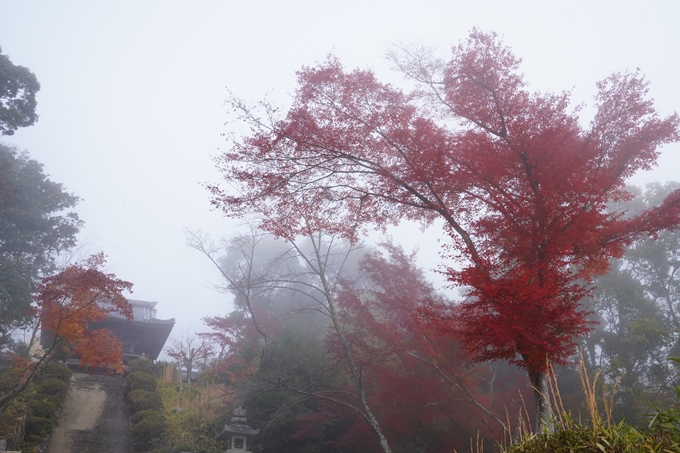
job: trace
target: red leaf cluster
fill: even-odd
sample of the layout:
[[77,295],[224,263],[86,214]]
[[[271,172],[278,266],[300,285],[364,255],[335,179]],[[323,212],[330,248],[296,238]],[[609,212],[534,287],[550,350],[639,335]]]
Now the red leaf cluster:
[[66,350],[80,357],[82,366],[89,365],[93,372],[100,367],[122,372],[121,342],[107,329],[92,330],[92,324],[107,318],[109,313],[116,312],[132,320],[132,307],[123,295],[123,291],[130,291],[132,287],[131,283],[118,279],[115,275],[102,272],[101,268],[105,263],[105,256],[100,252],[81,263],[69,265],[56,275],[45,278],[41,283],[36,298],[38,313],[44,333],[50,338],[47,354],[51,355],[61,350]]

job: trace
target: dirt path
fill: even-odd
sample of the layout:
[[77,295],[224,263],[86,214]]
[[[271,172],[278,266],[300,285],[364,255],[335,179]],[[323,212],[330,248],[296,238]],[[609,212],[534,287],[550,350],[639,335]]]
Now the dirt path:
[[52,435],[46,453],[127,453],[131,451],[130,437],[129,416],[124,398],[125,379],[112,377],[74,373],[71,382],[69,392],[60,417],[59,424]]

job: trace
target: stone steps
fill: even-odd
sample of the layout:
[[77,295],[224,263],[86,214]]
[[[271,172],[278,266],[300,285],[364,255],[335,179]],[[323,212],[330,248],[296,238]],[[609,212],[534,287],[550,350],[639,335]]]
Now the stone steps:
[[71,381],[68,395],[63,407],[58,426],[51,436],[46,453],[128,453],[132,451],[128,408],[124,397],[125,387],[125,379],[118,377],[74,373]]

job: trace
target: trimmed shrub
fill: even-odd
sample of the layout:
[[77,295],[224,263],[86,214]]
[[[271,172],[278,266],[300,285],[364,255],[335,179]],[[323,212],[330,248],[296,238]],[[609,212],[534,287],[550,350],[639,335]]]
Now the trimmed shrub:
[[141,372],[147,373],[153,376],[156,376],[157,368],[153,361],[146,359],[137,359],[130,361],[129,366],[130,373]]
[[135,450],[140,451],[146,451],[158,445],[163,434],[166,428],[165,420],[159,416],[156,417],[148,416],[143,418],[132,427],[132,439]]
[[[43,367],[37,374],[26,391],[22,394],[6,408],[4,417],[0,417],[1,435],[10,439],[21,427],[24,415],[28,414],[25,419],[23,443],[11,446],[27,452],[36,452],[47,436],[52,432],[58,421],[58,412],[66,397],[72,372],[62,363],[52,362]],[[16,370],[8,370],[7,372],[0,374],[0,389],[10,389],[18,383]]]
[[40,439],[44,439],[53,429],[56,425],[57,417],[44,417],[29,415],[26,421],[26,427],[27,437],[31,436],[35,436]]
[[133,415],[131,418],[131,424],[134,425],[144,420],[155,418],[162,420],[160,421],[165,421],[165,417],[164,417],[163,413],[157,410],[141,410]]
[[144,410],[151,409],[160,409],[163,407],[160,393],[158,393],[140,389],[129,391],[127,398],[132,405],[134,413]]
[[145,372],[137,371],[127,376],[126,379],[127,384],[130,391],[137,390],[141,389],[152,392],[156,390],[157,385],[156,380],[154,376]]
[[61,405],[61,401],[56,400],[53,398],[48,399],[40,400],[33,399],[27,402],[27,405],[31,416],[46,418],[57,418],[59,409]]
[[20,374],[19,370],[13,369],[7,369],[0,372],[0,394],[4,394],[14,389],[20,382],[19,375]]
[[64,381],[58,378],[54,377],[49,377],[36,382],[35,386],[36,392],[43,395],[47,395],[56,397],[63,402],[68,392],[69,384],[68,386],[68,381],[64,382]]
[[58,424],[58,412],[66,398],[72,373],[63,363],[51,362],[44,367],[36,376],[34,381],[31,385],[31,390],[22,397],[29,411],[26,421],[24,442],[18,447],[22,450],[30,452],[37,451],[39,447]]
[[69,382],[72,376],[72,372],[65,364],[58,362],[53,361],[48,364],[40,371],[36,377],[36,382],[39,382],[43,380],[53,378],[58,379],[64,382]]

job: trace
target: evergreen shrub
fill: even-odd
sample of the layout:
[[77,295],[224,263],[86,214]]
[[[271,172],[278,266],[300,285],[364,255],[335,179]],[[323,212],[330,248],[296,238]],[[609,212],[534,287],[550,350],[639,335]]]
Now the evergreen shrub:
[[70,378],[72,377],[72,373],[70,369],[64,364],[60,362],[53,361],[48,364],[40,371],[36,377],[36,382],[39,382],[45,379],[54,378],[58,379],[64,382],[70,382]]
[[157,410],[143,410],[136,413],[131,417],[132,429],[132,435],[133,445],[136,451],[146,451],[159,445],[167,426],[166,420],[161,411]]
[[131,423],[134,425],[144,420],[157,419],[161,421],[165,422],[165,417],[161,411],[148,409],[146,410],[142,410],[134,414],[131,418]]
[[126,381],[129,389],[131,391],[140,389],[152,392],[156,390],[157,383],[155,377],[147,372],[137,371],[130,374],[126,377]]
[[163,407],[160,393],[139,389],[136,390],[131,390],[128,394],[127,399],[132,404],[133,414],[143,410],[157,410]]
[[153,376],[157,375],[157,365],[152,361],[148,359],[136,359],[131,361],[128,365],[130,373],[141,372],[147,373]]
[[19,399],[21,404],[28,409],[28,414],[26,420],[24,441],[17,448],[26,453],[36,453],[57,424],[59,416],[59,411],[66,398],[72,373],[66,365],[58,362],[51,362],[39,371],[29,388]]
[[35,388],[36,392],[43,395],[47,395],[56,397],[60,402],[64,401],[68,392],[69,387],[68,382],[60,379],[56,377],[49,377],[47,378],[38,380],[35,384]]

